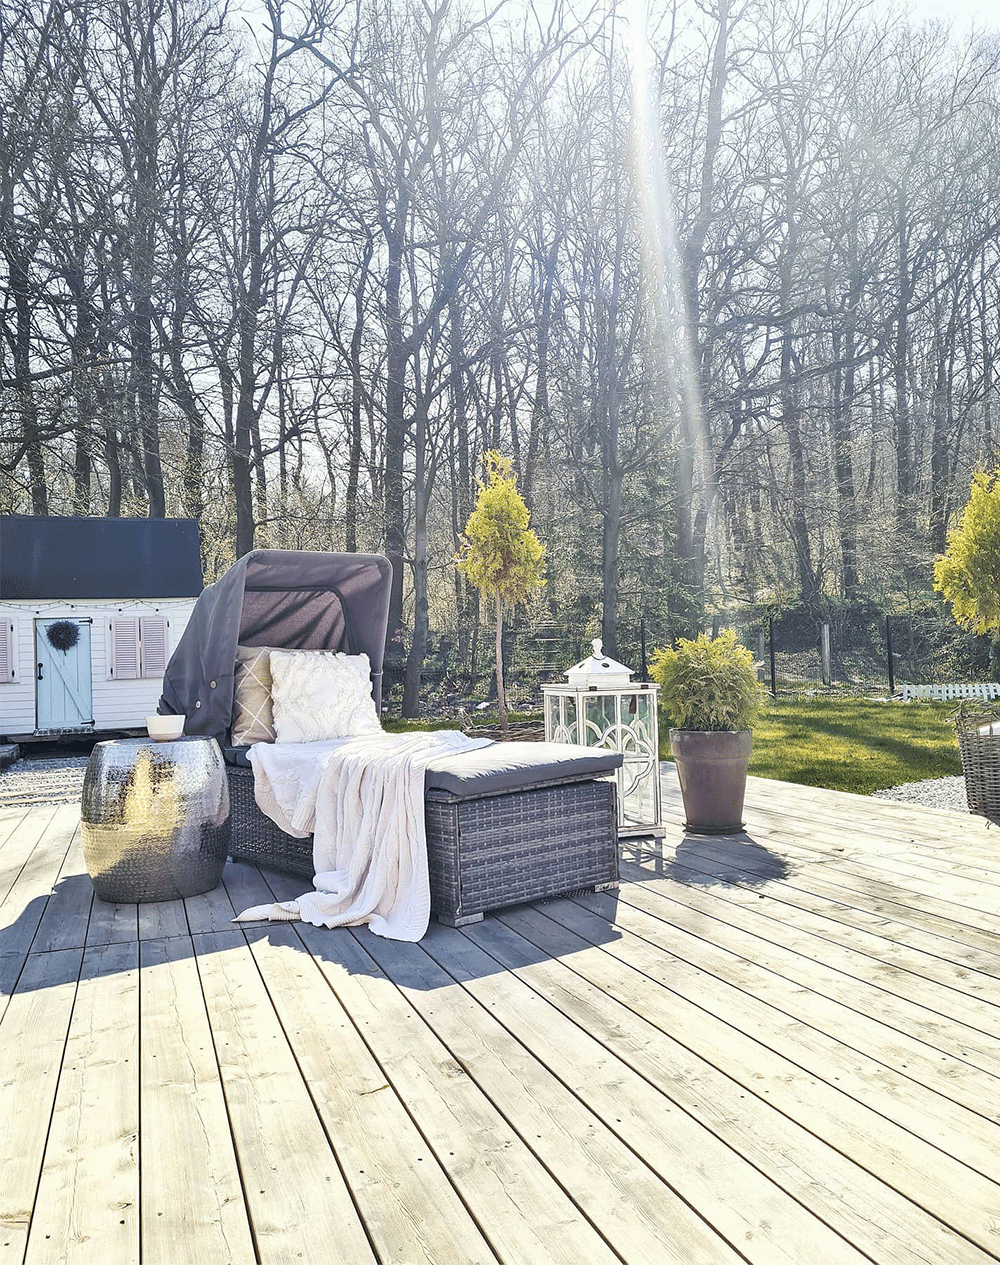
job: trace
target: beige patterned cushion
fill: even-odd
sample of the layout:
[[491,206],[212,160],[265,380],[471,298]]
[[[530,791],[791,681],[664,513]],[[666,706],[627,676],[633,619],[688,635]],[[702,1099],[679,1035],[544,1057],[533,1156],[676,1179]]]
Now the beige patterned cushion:
[[380,726],[372,696],[371,669],[368,655],[348,655],[340,653],[274,650],[270,657],[273,715],[277,741],[283,743],[309,742],[380,731]]
[[247,746],[259,742],[275,742],[275,735],[271,697],[272,679],[270,664],[271,647],[238,647],[236,654],[232,743],[236,746]]

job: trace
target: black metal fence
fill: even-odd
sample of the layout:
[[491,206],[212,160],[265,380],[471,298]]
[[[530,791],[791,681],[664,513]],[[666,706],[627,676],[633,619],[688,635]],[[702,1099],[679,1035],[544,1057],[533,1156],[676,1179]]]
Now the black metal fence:
[[[887,696],[902,685],[996,680],[990,640],[959,631],[943,607],[929,606],[890,615],[872,606],[833,609],[825,618],[800,609],[771,613],[742,609],[713,621],[711,631],[730,627],[758,661],[761,678],[779,693],[830,689]],[[557,625],[528,630],[513,628],[505,635],[505,686],[510,710],[536,713],[542,706],[541,684],[564,681],[566,669],[590,653],[590,639],[566,635]],[[496,691],[491,638],[479,648],[475,671],[461,670],[451,641],[442,637],[433,645],[420,681],[421,716],[452,717],[496,710]],[[648,660],[658,642],[641,624],[619,635],[616,658],[635,670],[637,680],[645,678]],[[400,713],[404,668],[388,663],[382,682],[387,714]]]
[[752,650],[761,665],[761,675],[777,692],[827,688],[864,693],[891,694],[904,684],[936,684],[994,680],[996,664],[991,658],[991,639],[967,634],[957,627],[943,608],[921,607],[908,612],[888,614],[873,608],[833,610],[827,619],[806,616],[802,611],[781,613],[770,617],[727,621],[743,644]]
[[[567,669],[592,653],[591,638],[567,635],[554,624],[528,629],[511,628],[504,635],[504,682],[509,710],[534,713],[542,709],[542,684],[564,682]],[[478,651],[475,671],[463,670],[452,661],[452,642],[445,637],[433,644],[421,676],[420,715],[453,717],[461,713],[496,710],[496,688],[493,640],[491,635]],[[635,680],[645,679],[647,663],[646,629],[642,624],[619,639],[615,657],[635,670]],[[384,710],[390,715],[400,714],[405,668],[387,661],[383,675]]]

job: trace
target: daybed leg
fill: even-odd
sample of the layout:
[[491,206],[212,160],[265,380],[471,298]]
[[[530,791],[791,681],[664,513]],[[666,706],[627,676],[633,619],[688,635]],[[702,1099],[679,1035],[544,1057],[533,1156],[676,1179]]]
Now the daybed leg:
[[437,920],[441,923],[450,927],[460,927],[480,922],[484,917],[483,912],[478,914],[454,916],[450,915],[437,914]]

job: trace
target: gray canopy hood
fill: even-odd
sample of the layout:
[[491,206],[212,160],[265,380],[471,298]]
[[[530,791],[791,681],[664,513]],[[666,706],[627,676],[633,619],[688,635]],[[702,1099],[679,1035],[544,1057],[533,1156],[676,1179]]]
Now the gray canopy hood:
[[389,559],[379,555],[257,549],[241,558],[197,598],[192,616],[168,663],[158,711],[186,715],[185,733],[206,735],[225,741],[232,718],[236,645],[270,646],[291,649],[324,649],[366,653],[371,661],[375,704],[381,706],[381,678],[386,634],[391,573]]

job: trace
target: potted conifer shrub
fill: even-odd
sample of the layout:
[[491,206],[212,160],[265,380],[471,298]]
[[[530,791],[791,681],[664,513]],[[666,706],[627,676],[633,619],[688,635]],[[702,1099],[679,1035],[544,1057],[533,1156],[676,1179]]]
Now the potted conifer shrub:
[[763,707],[766,693],[757,676],[756,664],[750,651],[738,644],[734,632],[726,630],[713,639],[703,634],[692,640],[680,639],[676,648],[655,651],[650,666],[650,676],[660,684],[663,713],[670,723],[670,744],[678,772],[688,831],[705,834],[728,833],[741,830],[747,771],[751,750],[751,726]]
[[[934,587],[950,602],[956,623],[974,633],[993,636],[991,666],[993,678],[1000,682],[1000,466],[990,472],[980,471],[973,476],[969,499],[956,526],[948,534],[946,552],[936,560],[934,572]],[[1000,706],[970,701],[958,709],[955,719],[970,812],[1000,819]]]

